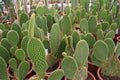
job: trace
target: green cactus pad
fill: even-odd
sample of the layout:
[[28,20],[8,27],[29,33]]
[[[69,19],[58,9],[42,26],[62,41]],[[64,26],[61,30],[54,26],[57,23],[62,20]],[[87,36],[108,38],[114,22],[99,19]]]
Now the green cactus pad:
[[29,18],[27,14],[26,13],[22,13],[20,16],[19,21],[21,27],[22,25],[22,24],[29,20]]
[[2,32],[2,38],[6,38],[7,36],[8,30],[6,30]]
[[57,23],[53,24],[53,25],[51,29],[51,38],[50,38],[51,52],[54,56],[55,55],[58,49],[60,42],[60,29],[58,24]]
[[64,75],[64,71],[62,69],[58,69],[52,72],[52,73],[48,78],[48,80],[61,80]]
[[10,55],[7,49],[1,45],[0,46],[0,55],[7,63],[10,58]]
[[14,69],[13,70],[17,69],[17,62],[15,58],[11,58],[8,63],[9,63],[10,68]]
[[13,55],[15,55],[15,52],[18,48],[18,46],[14,45],[16,46],[12,46],[10,49],[10,53]]
[[9,30],[10,28],[9,24],[4,24],[6,30]]
[[108,14],[106,9],[101,9],[100,16],[101,19],[106,19]]
[[[101,67],[104,62],[102,62],[93,55],[91,57],[91,61],[94,62],[92,63],[99,67]],[[92,54],[94,54],[93,52]]]
[[88,71],[86,67],[83,66],[81,69],[82,70],[77,70],[75,74],[75,75],[72,80],[86,80],[88,76],[88,72],[86,71]]
[[63,17],[63,18],[61,22],[61,29],[64,36],[65,34],[68,35],[71,33],[72,28],[72,24],[69,17],[66,15],[64,16]]
[[119,57],[120,55],[120,42],[119,44],[118,42],[116,51],[115,55]]
[[2,57],[0,55],[0,80],[10,80],[8,76],[7,70],[7,66],[6,63]]
[[64,71],[65,75],[68,79],[72,79],[74,76],[77,70],[78,69],[77,64],[74,58],[70,56],[67,56],[63,59],[61,67]]
[[52,31],[51,30],[51,28],[54,22],[53,23],[53,18],[50,14],[48,15],[47,16],[47,20],[48,32]]
[[110,15],[109,14],[105,20],[105,21],[109,22],[110,25],[112,22],[112,16]]
[[108,56],[109,57],[113,56],[114,54],[115,45],[112,39],[111,38],[107,38],[104,40],[106,44],[107,44],[109,49]]
[[28,36],[28,30],[23,30],[22,33],[23,38],[24,36]]
[[5,28],[4,24],[0,23],[0,29],[2,30],[6,29]]
[[112,30],[116,30],[117,28],[117,24],[116,23],[112,23],[110,26],[111,31]]
[[82,20],[81,18],[80,24],[80,28],[83,33],[87,33],[89,30],[88,31],[89,28],[87,19],[83,18]]
[[7,34],[7,38],[9,42],[11,45],[12,46],[17,45],[19,41],[19,37],[18,33],[14,30],[10,30]]
[[23,38],[21,42],[21,47],[25,52],[26,55],[28,55],[27,52],[27,44],[29,39],[28,36],[27,36],[23,37]]
[[30,23],[29,21],[28,33],[28,37],[30,38],[34,37],[34,31],[35,19],[35,15],[34,12],[31,16]]
[[103,40],[104,36],[103,30],[102,29],[98,29],[97,32],[97,40]]
[[86,62],[88,58],[89,52],[89,47],[86,41],[84,40],[80,40],[77,44],[75,50],[74,57],[77,63],[79,69],[81,69],[82,66],[85,65]]
[[36,10],[38,15],[41,16],[45,15],[44,14],[44,8],[40,6],[37,6]]
[[23,61],[25,60],[25,53],[23,49],[18,49],[15,51],[15,55],[18,60]]
[[76,30],[74,30],[72,34],[73,40],[73,44],[74,50],[78,42],[81,38],[81,37],[78,31]]
[[46,39],[41,42],[44,44],[46,50],[47,48],[49,52],[50,50],[50,43],[48,39]]
[[25,61],[24,61],[20,63],[18,69],[19,73],[18,71],[19,79],[20,80],[24,80],[27,75],[28,72],[30,67],[29,62]]
[[9,52],[11,47],[11,46],[7,38],[2,38],[1,43],[1,45],[7,49]]
[[102,40],[98,40],[98,42],[97,40],[93,47],[93,54],[99,61],[103,62],[107,59],[108,55],[108,48],[107,44],[103,41]]
[[85,36],[85,40],[86,40],[90,48],[92,48],[95,42],[96,42],[95,38],[91,33],[87,33]]
[[108,32],[105,36],[105,38],[109,38],[113,39],[114,37],[114,31],[112,30]]
[[66,48],[67,42],[67,36],[65,35],[61,41],[60,45],[59,45],[57,57],[59,58],[63,57],[62,54],[63,51],[64,53]]
[[48,67],[46,60],[45,51],[45,49],[42,43],[39,39],[33,38],[32,38],[28,41],[27,50],[28,54],[34,65],[34,69],[37,74],[38,74],[40,79],[43,78],[44,78],[45,73]]
[[111,57],[107,60],[106,61],[102,67],[101,68],[101,73],[103,73],[105,75],[115,77],[119,77],[120,79],[120,61],[117,57],[113,56]]
[[102,30],[104,31],[108,29],[109,27],[109,23],[104,21],[102,24]]
[[12,26],[12,30],[15,30],[18,34],[20,38],[21,36],[21,28],[17,23],[13,23]]
[[96,32],[97,24],[97,20],[95,16],[90,16],[89,20],[88,18],[89,31],[91,33],[95,33]]

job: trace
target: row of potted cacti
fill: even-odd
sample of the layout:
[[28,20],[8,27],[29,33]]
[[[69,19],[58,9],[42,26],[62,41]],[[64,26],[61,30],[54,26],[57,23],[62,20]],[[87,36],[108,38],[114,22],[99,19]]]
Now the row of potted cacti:
[[[36,14],[32,14],[30,21],[29,18],[27,14],[23,12],[20,12],[19,15],[18,19],[18,23],[13,23],[11,27],[8,26],[10,25],[5,25],[1,24],[2,33],[0,52],[1,59],[0,60],[3,65],[0,70],[4,69],[4,71],[0,73],[4,75],[5,76],[0,77],[2,80],[6,80],[8,79],[6,70],[5,66],[7,62],[8,66],[12,68],[12,72],[14,73],[15,78],[19,80],[23,80],[26,76],[29,69],[29,65],[30,65],[27,61],[29,57],[33,64],[33,69],[36,73],[39,78],[40,79],[45,77],[46,72],[48,68],[48,66],[50,70],[56,63],[57,65],[57,61],[62,61],[58,64],[61,64],[61,69],[57,69],[57,70],[51,73],[47,73],[48,76],[49,74],[48,80],[56,80],[56,79],[60,80],[64,76],[69,79],[78,80],[78,78],[80,78],[84,76],[86,79],[87,73],[87,68],[89,68],[89,66],[87,66],[88,60],[88,56],[94,64],[99,67],[101,67],[101,70],[102,74],[113,76],[118,76],[119,78],[119,75],[115,75],[119,73],[119,63],[120,63],[118,59],[119,53],[119,47],[120,43],[117,43],[117,47],[116,49],[113,40],[116,28],[120,27],[119,26],[119,19],[113,16],[117,15],[114,13],[111,14],[108,10],[106,16],[106,10],[102,11],[101,12],[102,7],[98,13],[94,13],[92,17],[87,11],[87,8],[83,9],[80,7],[71,9],[70,7],[66,7],[66,9],[65,13],[62,17],[58,15],[57,8],[58,7],[54,6],[53,7],[49,9],[45,6],[44,7],[38,6],[37,7],[35,11]],[[114,74],[113,73],[108,71],[109,68],[111,72],[112,70],[107,66],[110,65],[110,67],[114,67]],[[47,34],[48,31],[50,34],[50,38],[46,38]],[[91,10],[96,10],[94,6],[96,6],[97,5],[93,4],[93,9],[91,7]],[[48,55],[45,54],[45,49],[48,49]],[[76,25],[80,30],[75,30]],[[87,5],[81,5],[83,6],[81,7],[85,6]],[[23,74],[21,76],[21,73],[25,73]],[[48,12],[45,11],[48,10]],[[5,72],[5,74],[2,73]],[[116,61],[115,63],[113,62]]]

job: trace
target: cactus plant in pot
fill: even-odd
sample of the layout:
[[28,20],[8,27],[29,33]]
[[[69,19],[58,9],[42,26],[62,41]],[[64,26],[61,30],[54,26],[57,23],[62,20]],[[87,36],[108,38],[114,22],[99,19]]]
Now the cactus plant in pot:
[[104,41],[100,40],[96,41],[96,43],[94,45],[93,49],[93,53],[91,57],[92,62],[97,66],[99,67],[98,71],[97,72],[98,76],[98,80],[107,80],[105,79],[112,80],[119,80],[120,78],[119,74],[120,72],[119,73],[120,69],[119,71],[120,64],[120,60],[118,58],[120,54],[119,51],[120,53],[119,48],[120,50],[120,44],[117,45],[115,49],[115,45],[112,39],[108,38],[107,37]]
[[[75,50],[75,51],[73,55],[74,56],[67,56],[65,51],[63,54],[64,55],[64,59],[63,59],[61,67],[64,71],[65,77],[68,78],[64,80],[83,80],[81,79],[86,80],[90,80],[86,78],[88,78],[88,75],[87,66],[88,68],[87,64],[88,60],[89,48],[87,42],[84,40],[80,40],[77,44]],[[92,79],[92,80],[96,80],[94,76]]]

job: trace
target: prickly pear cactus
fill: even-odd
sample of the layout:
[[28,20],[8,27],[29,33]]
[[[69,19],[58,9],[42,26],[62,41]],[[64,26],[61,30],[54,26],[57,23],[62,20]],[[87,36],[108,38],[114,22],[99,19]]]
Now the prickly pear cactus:
[[23,61],[25,60],[25,53],[23,49],[18,49],[15,51],[15,55],[18,60]]
[[11,47],[11,46],[7,38],[2,38],[1,41],[1,45],[7,49],[9,52]]
[[74,50],[78,42],[81,38],[81,37],[78,31],[76,30],[74,30],[72,34],[73,40],[73,44]]
[[[82,69],[80,68],[85,65],[87,61],[89,52],[89,47],[86,41],[84,40],[80,40],[77,44],[75,49],[74,56],[75,59],[77,63],[78,67],[78,69]],[[80,58],[79,59],[79,57],[80,57]]]
[[88,18],[89,31],[91,33],[95,33],[97,28],[97,20],[95,16],[90,16],[89,20]]
[[106,9],[101,9],[99,17],[101,19],[106,19],[108,14]]
[[37,6],[36,10],[38,15],[41,16],[45,15],[44,14],[44,8],[41,6]]
[[18,48],[18,46],[14,45],[16,46],[12,46],[10,49],[10,53],[13,55],[15,55],[15,52]]
[[97,40],[103,40],[104,36],[103,30],[102,29],[98,29],[97,32]]
[[76,60],[72,57],[71,56],[67,56],[63,59],[61,67],[64,71],[65,75],[68,79],[73,79],[74,76],[78,68]]
[[0,55],[0,80],[10,80],[8,76],[7,70],[7,66],[6,63],[2,57]]
[[63,17],[63,18],[61,22],[61,30],[64,36],[65,35],[69,35],[71,33],[72,29],[72,24],[69,17],[66,15],[64,16]]
[[15,58],[11,58],[8,63],[9,63],[10,68],[11,68],[15,71],[17,68],[17,60]]
[[2,32],[2,38],[6,38],[7,36],[8,30],[6,30]]
[[80,28],[83,33],[87,33],[89,30],[88,31],[89,28],[87,19],[83,18],[82,20],[81,18],[80,24]]
[[88,72],[86,71],[88,71],[86,67],[83,66],[81,69],[82,70],[77,70],[72,80],[86,80],[88,76]]
[[58,24],[56,23],[54,24],[53,25],[51,31],[51,37],[50,41],[51,49],[51,54],[55,55],[58,49],[60,42],[60,29]]
[[18,69],[18,73],[19,79],[17,80],[24,80],[27,75],[27,74],[29,70],[30,66],[29,62],[25,61],[22,61],[19,65]]
[[27,14],[26,13],[22,13],[19,18],[19,22],[21,27],[22,25],[22,24],[29,20],[29,18]]
[[112,30],[108,32],[105,36],[105,38],[109,38],[113,39],[114,37],[114,31]]
[[116,23],[112,23],[110,26],[111,31],[112,30],[116,30],[117,28],[117,24]]
[[12,30],[15,30],[18,34],[20,38],[21,36],[21,28],[17,23],[13,23],[12,26]]
[[[99,61],[103,63],[104,63],[108,56],[108,48],[107,44],[103,41],[102,40],[98,40],[98,42],[97,40],[93,47],[93,57],[94,55],[95,59],[99,59],[96,61],[92,61],[95,62],[96,65],[98,60]],[[93,60],[94,60],[94,59],[93,58]]]
[[19,37],[18,33],[14,30],[10,30],[7,34],[7,38],[9,42],[11,45],[12,46],[17,45],[19,41]]
[[61,80],[64,75],[64,71],[62,69],[58,69],[52,72],[52,73],[48,78],[48,80]]
[[48,67],[46,60],[45,51],[45,49],[42,43],[39,39],[33,38],[32,38],[28,41],[27,50],[28,54],[33,63],[35,72],[38,74],[40,79],[44,78],[45,73]]
[[110,57],[114,55],[115,44],[111,38],[107,38],[104,40],[105,42],[108,46],[109,51],[108,52],[108,57]]
[[96,42],[95,38],[91,33],[87,33],[85,36],[85,40],[86,40],[90,48],[92,48],[95,42]]
[[0,55],[7,63],[10,58],[10,55],[7,49],[1,45],[0,46]]
[[111,76],[120,77],[119,73],[120,75],[120,60],[115,56],[111,56],[113,57],[108,58],[101,68],[101,73],[105,74],[103,75]]
[[116,51],[115,55],[119,57],[120,55],[120,42],[119,44],[118,42]]
[[105,21],[103,22],[102,23],[102,30],[104,31],[108,29],[109,27],[109,23]]
[[30,23],[29,21],[28,33],[28,37],[30,38],[34,37],[34,31],[35,19],[35,15],[34,12],[31,16]]
[[21,43],[21,47],[25,52],[26,55],[28,55],[27,50],[27,44],[29,39],[28,36],[24,36],[26,37],[23,37]]

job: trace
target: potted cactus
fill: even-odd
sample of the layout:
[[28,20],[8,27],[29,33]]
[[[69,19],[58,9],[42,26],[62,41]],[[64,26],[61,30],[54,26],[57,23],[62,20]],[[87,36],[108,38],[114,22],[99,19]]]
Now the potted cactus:
[[[119,51],[120,53],[119,48],[120,50],[120,45],[119,43],[115,49],[115,45],[112,39],[108,38],[107,37],[104,41],[100,40],[96,41],[96,43],[94,45],[93,49],[93,53],[91,57],[92,62],[97,66],[99,67],[98,71],[97,72],[99,80],[103,80],[106,79],[104,80],[108,79],[108,80],[112,79],[117,80],[117,79],[119,80],[120,78],[119,73],[120,69],[119,71],[120,64],[120,60],[118,58],[120,54]],[[102,77],[99,76],[101,75]],[[101,73],[100,71],[101,69]]]
[[[77,44],[76,48],[75,49],[75,54],[74,52],[73,56],[67,56],[65,52],[63,53],[64,57],[64,59],[63,59],[61,67],[64,71],[65,77],[69,80],[69,79],[76,80],[80,79],[81,80],[81,79],[85,80],[89,77],[88,76],[87,66],[88,68],[87,64],[88,60],[86,59],[88,59],[89,49],[87,42],[84,40],[80,40]],[[97,80],[93,77],[90,79],[95,80]]]

